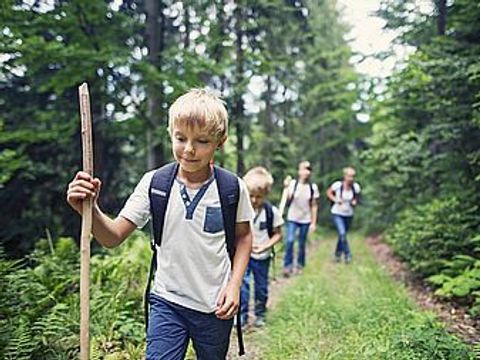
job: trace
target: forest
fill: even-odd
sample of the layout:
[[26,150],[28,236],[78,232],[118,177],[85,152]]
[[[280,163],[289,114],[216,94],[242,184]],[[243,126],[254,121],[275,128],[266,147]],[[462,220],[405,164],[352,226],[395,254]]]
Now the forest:
[[[0,221],[0,359],[73,359],[78,357],[79,301],[79,235],[81,218],[66,204],[66,186],[81,167],[82,156],[77,88],[84,80],[90,85],[94,139],[94,172],[103,182],[100,206],[114,217],[144,173],[173,160],[167,128],[169,105],[189,89],[206,87],[218,93],[226,103],[230,121],[228,142],[216,156],[216,162],[242,176],[250,168],[261,164],[270,170],[275,180],[270,201],[279,203],[285,176],[295,176],[299,161],[310,160],[313,171],[312,178],[321,191],[317,236],[329,238],[332,228],[326,191],[330,184],[341,177],[344,166],[355,166],[363,192],[354,228],[356,241],[376,233],[423,283],[434,289],[436,297],[466,308],[471,319],[480,319],[480,17],[478,0],[429,0],[429,12],[420,8],[415,0],[381,0],[377,15],[385,20],[385,29],[396,32],[395,43],[415,50],[385,80],[358,73],[351,59],[356,56],[346,37],[350,27],[343,20],[336,0],[105,0],[1,0],[0,7],[0,199],[4,213]],[[92,241],[91,306],[91,357],[97,359],[142,359],[145,345],[142,300],[150,259],[148,226],[144,232],[138,231],[121,247],[108,251]],[[407,350],[400,325],[371,346],[379,352],[369,352],[360,344],[357,353],[332,353],[324,359],[474,359],[480,352],[480,345],[462,342],[435,320],[406,317],[402,320],[418,343]],[[271,359],[322,358],[285,352],[257,357]],[[276,326],[286,319],[272,313],[272,339]],[[375,275],[375,281],[389,282],[389,278]],[[362,266],[377,267],[370,259]],[[378,53],[380,60],[392,54]],[[300,281],[296,288],[308,287]]]

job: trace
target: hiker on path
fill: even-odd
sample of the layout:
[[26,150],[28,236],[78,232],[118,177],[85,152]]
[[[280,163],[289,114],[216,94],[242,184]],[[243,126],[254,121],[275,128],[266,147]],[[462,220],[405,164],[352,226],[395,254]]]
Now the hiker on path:
[[266,306],[268,299],[268,286],[270,262],[273,254],[272,250],[275,244],[279,242],[282,238],[281,228],[284,222],[277,208],[269,203],[266,198],[270,191],[273,184],[273,178],[269,172],[263,167],[256,167],[249,170],[243,178],[249,192],[252,205],[255,212],[255,217],[253,221],[253,241],[252,252],[247,269],[245,273],[241,290],[241,318],[242,326],[246,327],[248,325],[250,292],[250,285],[253,275],[254,285],[254,298],[255,326],[260,327],[265,325]]
[[352,262],[352,257],[347,238],[347,233],[353,219],[354,209],[358,204],[358,200],[361,189],[359,184],[355,180],[356,170],[350,166],[343,169],[343,179],[335,182],[327,189],[327,196],[332,203],[333,204],[331,208],[332,219],[338,234],[338,239],[335,251],[335,260],[339,262],[343,253],[345,261],[347,263]]
[[169,109],[169,131],[175,161],[161,168],[147,172],[140,181],[116,219],[109,218],[97,205],[102,181],[83,172],[78,172],[68,188],[67,201],[78,213],[82,213],[82,201],[89,197],[95,200],[93,216],[93,236],[104,246],[110,248],[118,246],[137,228],[143,227],[149,220],[153,221],[154,236],[152,264],[153,282],[151,289],[146,295],[150,306],[147,336],[146,360],[184,360],[190,338],[199,359],[224,360],[228,350],[234,315],[238,312],[242,279],[250,257],[252,242],[251,221],[254,215],[247,190],[243,181],[224,169],[210,165],[215,153],[227,140],[228,116],[224,103],[214,95],[205,90],[193,89],[176,100]]
[[[285,249],[283,273],[286,278],[295,272],[301,273],[306,263],[306,243],[308,234],[315,231],[317,219],[319,191],[317,185],[310,182],[310,178],[312,169],[309,161],[301,161],[298,167],[298,178],[293,180],[288,184],[284,184],[288,187],[287,207],[288,205],[287,220],[287,232],[285,242]],[[297,231],[298,233],[298,254],[296,268],[293,267],[294,247]]]

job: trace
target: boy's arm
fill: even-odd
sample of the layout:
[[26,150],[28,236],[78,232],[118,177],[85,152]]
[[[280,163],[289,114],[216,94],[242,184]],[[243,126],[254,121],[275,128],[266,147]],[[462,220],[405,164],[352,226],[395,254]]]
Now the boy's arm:
[[333,191],[332,187],[329,187],[326,193],[329,200],[333,203],[337,203],[339,202],[336,198],[334,190]]
[[282,239],[283,236],[281,226],[274,228],[274,233],[271,238],[270,237],[268,241],[266,244],[257,246],[253,246],[253,252],[256,253],[261,253],[271,248]]
[[317,224],[317,220],[318,206],[317,199],[313,199],[311,205],[311,222],[309,231],[312,232],[314,232],[316,228]]
[[96,240],[103,246],[109,248],[113,248],[121,244],[135,229],[136,225],[122,216],[119,216],[114,219],[112,219],[102,212],[98,205],[94,206],[93,216],[92,233]]
[[240,293],[240,289],[245,271],[249,261],[252,245],[252,237],[251,227],[249,222],[236,223],[236,242],[235,253],[233,261],[232,275],[226,287],[222,291],[217,304],[217,309],[215,313],[218,318],[224,320],[232,318],[237,312],[239,307]]

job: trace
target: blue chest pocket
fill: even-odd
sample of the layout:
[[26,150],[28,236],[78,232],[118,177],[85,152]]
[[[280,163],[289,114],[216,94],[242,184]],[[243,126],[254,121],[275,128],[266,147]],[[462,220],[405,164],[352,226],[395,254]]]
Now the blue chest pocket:
[[206,209],[204,225],[204,230],[205,232],[214,234],[224,230],[224,226],[222,212],[221,207],[207,207]]
[[267,229],[267,225],[266,221],[264,222],[260,222],[260,230],[262,231]]

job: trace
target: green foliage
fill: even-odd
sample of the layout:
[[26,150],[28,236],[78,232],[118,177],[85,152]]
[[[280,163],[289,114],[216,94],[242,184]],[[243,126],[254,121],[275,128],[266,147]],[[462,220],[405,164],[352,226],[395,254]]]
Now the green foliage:
[[452,360],[459,359],[474,359],[474,355],[463,345],[459,339],[445,334],[445,330],[439,328],[435,322],[427,319],[420,323],[413,325],[408,325],[401,333],[394,336],[392,343],[393,350],[390,354],[391,358],[414,360],[433,359]]
[[370,231],[380,232],[387,229],[387,239],[399,255],[409,263],[412,269],[438,287],[437,295],[451,297],[472,307],[472,312],[478,314],[478,284],[476,260],[479,256],[478,238],[480,219],[478,208],[480,189],[479,175],[480,133],[478,118],[478,98],[480,91],[479,63],[480,43],[478,22],[472,22],[473,18],[480,16],[480,9],[474,1],[464,0],[447,3],[446,30],[444,34],[435,27],[441,19],[440,2],[432,3],[432,11],[422,13],[411,1],[384,0],[380,12],[387,21],[387,27],[399,29],[402,34],[398,41],[416,45],[417,49],[409,58],[404,67],[389,78],[386,91],[371,103],[372,134],[366,139],[367,149],[360,154],[360,161],[365,172],[365,221]]
[[[79,254],[77,246],[70,238],[60,238],[52,249],[45,240],[40,241],[27,262],[0,259],[1,284],[0,311],[0,357],[7,359],[35,359],[41,355],[41,359],[72,359],[78,356],[79,332]],[[147,274],[150,253],[148,238],[137,232],[126,244],[108,254],[100,253],[92,256],[91,267],[90,329],[92,349],[92,358],[105,358],[105,356],[136,354],[143,352],[144,334],[142,296]]]

